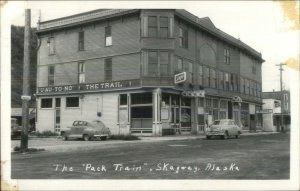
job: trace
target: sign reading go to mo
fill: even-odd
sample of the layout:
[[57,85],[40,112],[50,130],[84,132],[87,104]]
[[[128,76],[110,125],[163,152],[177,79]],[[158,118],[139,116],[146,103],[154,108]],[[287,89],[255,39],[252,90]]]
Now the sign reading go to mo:
[[174,83],[176,84],[186,81],[186,72],[181,72],[183,73],[179,73],[174,76]]

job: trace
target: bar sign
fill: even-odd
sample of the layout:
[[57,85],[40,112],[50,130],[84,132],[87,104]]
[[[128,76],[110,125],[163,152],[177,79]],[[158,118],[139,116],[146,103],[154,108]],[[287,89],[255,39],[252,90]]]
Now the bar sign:
[[181,72],[183,73],[176,74],[174,77],[174,83],[176,84],[186,81],[186,72]]

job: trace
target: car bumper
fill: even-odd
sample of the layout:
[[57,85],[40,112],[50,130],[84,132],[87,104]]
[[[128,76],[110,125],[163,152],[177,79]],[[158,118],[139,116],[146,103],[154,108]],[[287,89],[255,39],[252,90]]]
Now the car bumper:
[[206,134],[206,136],[217,136],[224,135],[224,132],[222,131],[207,131]]
[[93,137],[109,137],[109,134],[95,134],[97,135],[93,135]]

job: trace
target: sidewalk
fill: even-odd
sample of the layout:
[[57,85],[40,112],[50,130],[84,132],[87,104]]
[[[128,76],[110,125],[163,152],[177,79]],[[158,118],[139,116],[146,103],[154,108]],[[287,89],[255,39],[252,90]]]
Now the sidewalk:
[[[131,144],[151,142],[172,141],[178,140],[197,139],[201,139],[205,138],[205,134],[199,135],[175,135],[159,137],[140,137],[141,140],[128,141],[118,140],[96,141],[89,141],[75,140],[63,141],[60,137],[43,138],[31,137],[29,141],[29,148],[43,149],[50,152],[56,152],[73,151],[89,149],[94,148],[110,148],[117,147],[121,144]],[[249,136],[258,135],[275,134],[279,132],[255,132],[243,131],[241,136]],[[11,140],[11,151],[13,152],[14,147],[20,146],[20,140]]]

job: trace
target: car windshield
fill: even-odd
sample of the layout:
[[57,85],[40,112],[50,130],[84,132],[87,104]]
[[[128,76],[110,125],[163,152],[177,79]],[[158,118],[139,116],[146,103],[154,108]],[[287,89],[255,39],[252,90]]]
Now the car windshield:
[[214,121],[213,125],[227,125],[230,123],[228,121],[224,121],[216,120],[218,121]]

